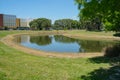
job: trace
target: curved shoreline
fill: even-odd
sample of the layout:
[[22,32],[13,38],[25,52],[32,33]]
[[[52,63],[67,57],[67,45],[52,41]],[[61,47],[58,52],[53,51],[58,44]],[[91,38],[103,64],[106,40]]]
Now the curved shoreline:
[[73,53],[68,54],[68,53],[61,54],[58,52],[49,52],[37,50],[22,46],[14,42],[15,35],[16,36],[24,34],[29,34],[27,33],[18,33],[20,34],[15,34],[9,35],[5,37],[4,36],[1,40],[4,44],[16,49],[23,52],[34,55],[40,56],[44,56],[47,57],[45,56],[50,57],[65,58],[81,58],[79,57],[86,58],[95,57],[99,56],[103,56],[103,53],[98,53],[100,52],[96,53],[81,53],[77,54]]

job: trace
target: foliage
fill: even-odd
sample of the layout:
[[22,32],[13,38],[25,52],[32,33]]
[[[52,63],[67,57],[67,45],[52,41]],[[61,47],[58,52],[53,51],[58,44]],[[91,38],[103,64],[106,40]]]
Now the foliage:
[[36,19],[30,22],[29,24],[31,28],[41,30],[43,29],[48,30],[51,26],[51,20],[49,19],[43,18],[40,18]]
[[37,29],[38,27],[38,22],[37,24],[36,20],[34,20],[29,23],[29,24],[32,29]]
[[[99,19],[99,23],[101,23],[101,22],[106,26],[105,28],[109,30],[116,31],[120,31],[120,19],[119,21],[120,17],[120,8],[119,10],[120,5],[119,0],[75,0],[79,7],[80,13],[79,12],[80,19],[85,19],[85,21],[91,21],[96,19],[97,18]],[[111,25],[112,23],[112,26],[106,25],[106,22],[110,23]],[[113,28],[108,28],[108,27],[112,27]]]
[[105,31],[109,31],[113,30],[113,27],[111,23],[107,21],[103,24],[105,24]]
[[113,36],[120,37],[120,33],[116,33],[114,34],[113,35]]
[[8,30],[9,28],[6,26],[4,26],[4,30]]
[[120,55],[120,45],[113,45],[115,46],[110,46],[105,49],[105,53],[104,56],[111,57],[119,57]]
[[76,21],[78,20],[66,19],[59,19],[61,20],[56,20],[54,24],[54,28],[57,29],[65,29],[63,30],[68,29],[79,29],[80,27],[80,22]]

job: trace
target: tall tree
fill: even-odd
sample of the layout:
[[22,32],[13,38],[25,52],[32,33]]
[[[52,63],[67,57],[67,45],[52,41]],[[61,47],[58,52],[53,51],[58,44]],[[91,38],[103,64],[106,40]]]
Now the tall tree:
[[80,13],[79,12],[80,18],[80,19],[84,19],[85,21],[89,20],[87,21],[92,21],[90,22],[96,26],[95,22],[96,24],[97,22],[98,30],[101,22],[107,27],[104,27],[110,30],[120,31],[120,26],[119,22],[120,24],[119,18],[120,20],[120,5],[119,0],[75,0],[79,7]]
[[31,21],[29,25],[31,26],[29,27],[35,28],[40,30],[45,29],[46,30],[50,28],[51,26],[51,20],[46,18],[39,18],[37,19],[36,19],[32,21]]
[[80,27],[80,22],[76,20],[68,19],[58,19],[60,20],[56,20],[54,24],[54,27],[57,29],[79,29]]

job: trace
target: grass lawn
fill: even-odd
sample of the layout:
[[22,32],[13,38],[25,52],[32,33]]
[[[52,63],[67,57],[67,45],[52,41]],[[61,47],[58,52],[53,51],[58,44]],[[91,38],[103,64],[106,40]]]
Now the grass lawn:
[[[114,32],[103,32],[105,31],[100,32],[90,31],[80,30],[82,31],[78,30],[70,30],[72,31],[67,31],[68,35],[71,35],[68,37],[72,37],[77,39],[90,40],[102,40],[106,41],[110,40],[108,41],[113,40],[118,40],[117,37],[112,36],[116,33]],[[120,39],[119,38],[119,40],[120,40]]]
[[91,31],[79,30],[71,30],[73,31],[69,31],[67,32],[74,35],[75,34],[87,35],[91,35],[102,36],[114,36],[112,35],[116,32],[106,32],[102,31],[102,32]]
[[[18,50],[12,48],[6,45],[1,42],[0,43],[0,80],[84,80],[84,77],[87,76],[93,76],[89,73],[93,72],[98,69],[103,68],[107,68],[111,65],[109,65],[110,59],[108,58],[103,57],[95,58],[64,58],[46,57],[38,56],[27,54]],[[0,39],[5,36],[9,34],[21,33],[26,32],[26,31],[0,31]],[[90,78],[86,80],[105,80],[106,77],[103,74],[102,78],[101,76],[94,76],[94,78],[99,78],[97,79],[92,79]],[[67,31],[68,33],[73,34],[82,34],[80,33],[84,34],[88,34],[83,31],[80,31],[79,33],[75,31],[71,31],[71,33],[68,31]],[[99,35],[103,35],[103,33],[97,32],[99,33],[95,32],[96,33]],[[108,34],[108,33],[104,35],[111,36],[113,33]],[[31,33],[34,31],[27,31],[28,32],[26,33]]]

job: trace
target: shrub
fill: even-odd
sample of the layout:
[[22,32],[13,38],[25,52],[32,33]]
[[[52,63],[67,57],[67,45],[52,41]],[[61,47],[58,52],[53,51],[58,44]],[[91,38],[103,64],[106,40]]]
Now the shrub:
[[118,45],[110,46],[106,48],[105,47],[105,52],[104,56],[109,57],[119,57],[120,55],[120,44]]
[[7,30],[10,29],[6,26],[5,25],[4,30]]
[[120,33],[117,33],[112,36],[120,37]]

